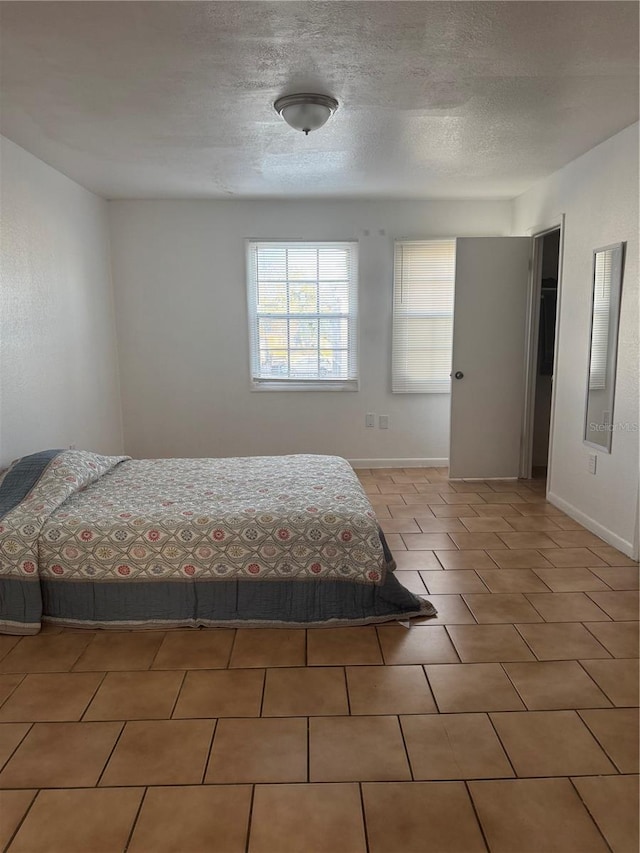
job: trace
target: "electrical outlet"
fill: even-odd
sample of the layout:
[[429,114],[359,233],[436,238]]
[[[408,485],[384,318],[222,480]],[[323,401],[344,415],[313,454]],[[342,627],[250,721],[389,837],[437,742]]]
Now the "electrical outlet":
[[375,426],[375,417],[376,417],[374,413],[368,413],[366,414],[365,423],[365,427],[368,428],[374,428]]
[[76,445],[77,444],[73,443],[69,445],[69,450],[76,450]]
[[388,429],[389,427],[389,416],[387,415],[380,415],[379,418],[378,424],[380,429]]
[[589,454],[588,459],[588,471],[595,476],[597,468],[597,454]]

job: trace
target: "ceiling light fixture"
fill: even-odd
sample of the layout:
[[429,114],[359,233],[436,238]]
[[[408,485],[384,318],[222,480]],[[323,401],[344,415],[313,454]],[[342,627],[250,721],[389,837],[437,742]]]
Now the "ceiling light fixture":
[[318,129],[325,124],[338,107],[338,101],[334,98],[327,95],[311,93],[302,93],[283,96],[275,101],[274,108],[291,127],[308,135],[310,131]]

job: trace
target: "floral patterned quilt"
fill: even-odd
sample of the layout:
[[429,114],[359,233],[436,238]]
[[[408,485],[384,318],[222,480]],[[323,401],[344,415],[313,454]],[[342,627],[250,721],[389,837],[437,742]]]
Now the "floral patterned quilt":
[[0,630],[25,633],[39,630],[41,616],[70,624],[121,626],[245,624],[357,624],[435,612],[432,606],[405,590],[390,572],[395,567],[370,503],[349,464],[339,457],[307,455],[244,458],[136,460],[77,451],[49,451],[19,460],[0,481]]

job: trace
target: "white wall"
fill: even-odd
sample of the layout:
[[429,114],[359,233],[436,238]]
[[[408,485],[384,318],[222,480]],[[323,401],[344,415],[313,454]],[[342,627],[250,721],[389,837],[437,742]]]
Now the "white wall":
[[76,446],[113,454],[121,450],[122,436],[108,234],[107,203],[6,139],[0,139],[2,190],[2,214],[0,312],[0,468],[14,458],[46,448]]
[[[339,454],[351,459],[445,459],[448,455],[449,395],[391,395],[390,390],[390,354],[392,243],[394,237],[415,238],[509,233],[511,211],[509,202],[279,201],[224,200],[218,201],[110,201],[112,251],[122,383],[125,451],[135,456],[214,456],[308,452]],[[250,392],[244,244],[245,238],[359,239],[360,392]],[[365,412],[390,415],[390,430],[365,429]]]
[[[550,499],[628,554],[637,546],[638,502],[638,432],[614,432],[611,455],[595,451],[583,443],[583,437],[589,346],[593,250],[615,242],[627,241],[620,324],[614,420],[620,424],[638,424],[638,341],[639,335],[638,294],[638,128],[635,124],[585,154],[540,183],[514,201],[514,234],[529,233],[529,229],[553,222],[559,213],[566,213],[559,327],[559,348],[555,371],[556,397],[551,460]],[[597,452],[597,474],[593,476],[587,471],[587,456]]]

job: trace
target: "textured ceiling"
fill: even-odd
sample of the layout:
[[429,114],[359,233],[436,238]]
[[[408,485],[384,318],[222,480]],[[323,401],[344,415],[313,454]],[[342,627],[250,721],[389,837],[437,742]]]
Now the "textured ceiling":
[[[5,2],[1,4],[2,133],[85,186],[107,197],[285,197],[506,198],[519,194],[534,182],[635,121],[638,113],[638,6],[637,2],[312,2]],[[306,138],[288,127],[271,107],[276,96],[301,90],[322,91],[339,98],[340,108],[327,125]]]

